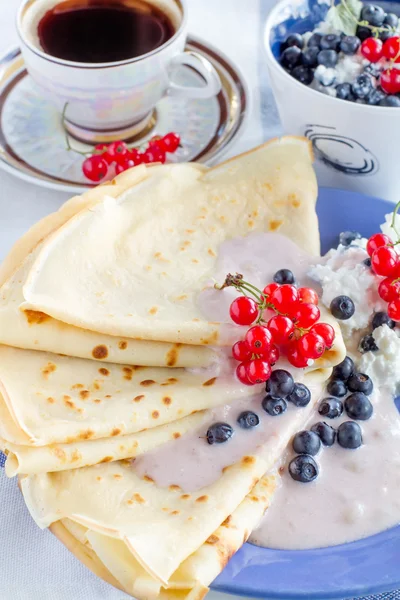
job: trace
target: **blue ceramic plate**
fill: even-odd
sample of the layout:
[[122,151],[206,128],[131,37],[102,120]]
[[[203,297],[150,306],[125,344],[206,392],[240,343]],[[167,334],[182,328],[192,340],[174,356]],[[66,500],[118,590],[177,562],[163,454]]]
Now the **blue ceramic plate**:
[[[268,599],[288,600],[292,599],[315,600],[352,598],[400,588],[400,526],[359,541],[329,548],[301,551],[287,551],[266,549],[247,544],[235,555],[213,585],[213,589],[232,594]],[[388,202],[356,193],[321,187],[317,206],[323,254],[337,243],[338,234],[344,230],[358,230],[366,237],[377,231],[386,214],[393,211],[393,204]]]

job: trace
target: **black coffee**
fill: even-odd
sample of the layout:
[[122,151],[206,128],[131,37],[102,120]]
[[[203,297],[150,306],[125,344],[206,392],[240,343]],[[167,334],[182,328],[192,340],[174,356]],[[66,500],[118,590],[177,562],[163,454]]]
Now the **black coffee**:
[[112,62],[124,60],[143,55],[161,46],[174,35],[175,30],[168,16],[158,8],[142,0],[64,0],[46,13],[39,22],[38,33],[41,46],[46,53],[55,57],[75,62],[94,63]]

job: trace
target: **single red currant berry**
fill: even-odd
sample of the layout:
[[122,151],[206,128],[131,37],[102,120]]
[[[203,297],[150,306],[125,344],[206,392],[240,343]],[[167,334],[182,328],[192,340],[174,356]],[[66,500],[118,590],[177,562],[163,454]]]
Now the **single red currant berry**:
[[390,68],[381,72],[380,79],[380,84],[384,92],[391,95],[397,94],[400,90],[400,71],[396,68]]
[[360,50],[361,54],[371,62],[375,63],[379,61],[382,56],[383,50],[383,44],[380,39],[371,37],[366,39],[362,42]]
[[297,303],[298,299],[298,291],[296,287],[289,284],[285,284],[280,286],[272,293],[271,298],[271,302],[277,311],[284,313],[289,313],[293,309],[293,305]]
[[94,148],[94,154],[104,154],[108,149],[108,144],[104,143],[99,143],[101,144],[97,144]]
[[82,166],[82,170],[84,174],[90,181],[97,182],[101,181],[107,174],[108,170],[108,164],[101,155],[94,155],[84,160]]
[[264,288],[263,293],[263,294],[268,302],[270,302],[271,296],[274,291],[280,287],[277,283],[274,282],[269,284]]
[[236,369],[236,375],[240,382],[246,385],[253,385],[253,383],[248,379],[247,372],[247,366],[250,361],[246,361],[248,362],[243,362],[238,365]]
[[290,318],[282,315],[274,315],[268,322],[267,326],[272,335],[273,341],[277,344],[286,344],[293,335],[294,331],[294,324]]
[[271,374],[271,367],[269,363],[265,360],[261,358],[250,360],[246,366],[246,373],[249,381],[254,384],[264,383],[268,380]]
[[397,299],[392,301],[388,304],[388,317],[394,321],[399,322],[400,320],[400,298]]
[[299,302],[307,303],[311,303],[317,305],[318,305],[319,299],[317,292],[313,289],[311,288],[303,287],[298,289],[298,292]]
[[231,304],[230,309],[230,316],[233,322],[239,325],[251,325],[255,321],[257,317],[259,312],[257,303],[253,299],[246,296],[240,296],[234,300]]
[[384,234],[378,233],[371,236],[368,240],[366,248],[368,254],[371,258],[375,250],[380,247],[389,245],[391,242],[390,238]]
[[280,353],[278,347],[274,345],[272,345],[266,352],[261,354],[261,358],[268,361],[268,362],[272,367],[279,359]]
[[155,163],[159,162],[163,164],[166,162],[166,154],[162,149],[157,146],[157,148],[154,143],[153,145],[146,150],[144,154],[148,160],[145,161],[148,163]]
[[379,283],[378,291],[379,295],[384,301],[389,302],[393,301],[400,297],[400,281],[397,281],[393,278],[387,278],[383,280]]
[[249,360],[251,358],[252,354],[250,350],[245,341],[238,341],[233,345],[232,350],[232,355],[234,359],[241,362]]
[[287,356],[288,360],[291,364],[297,368],[304,368],[308,366],[308,359],[302,355],[299,350],[297,340],[292,340],[289,344],[287,350]]
[[321,322],[313,325],[310,331],[317,334],[323,338],[326,346],[328,348],[332,347],[335,337],[335,330],[330,324]]
[[105,154],[106,159],[108,163],[116,162],[120,162],[124,160],[128,152],[128,148],[124,141],[116,141],[109,144]]
[[393,275],[398,265],[399,258],[396,252],[393,247],[383,246],[375,250],[371,258],[371,265],[373,270],[377,275],[384,276],[388,276]]
[[178,148],[180,144],[180,136],[175,133],[169,133],[159,140],[159,148],[165,152],[174,153]]
[[133,161],[134,165],[136,166],[142,164],[142,156],[140,152],[135,148],[131,148],[128,152],[125,159]]
[[266,351],[270,348],[272,341],[272,336],[269,330],[265,326],[261,325],[256,325],[248,330],[245,336],[245,341],[252,353],[260,354]]
[[324,353],[326,348],[325,341],[322,337],[314,332],[310,331],[301,337],[298,341],[298,349],[301,354],[306,358],[312,359],[316,359],[320,357]]
[[[400,62],[399,54],[400,52],[400,41],[399,37],[391,37],[383,43],[383,48],[382,53],[384,57],[390,60],[396,59],[395,62]],[[376,62],[370,59],[368,59],[372,62]],[[368,39],[374,39],[373,37]]]
[[294,320],[298,327],[305,329],[308,329],[318,321],[320,317],[320,311],[318,307],[314,304],[308,303],[299,303],[296,312],[294,316]]

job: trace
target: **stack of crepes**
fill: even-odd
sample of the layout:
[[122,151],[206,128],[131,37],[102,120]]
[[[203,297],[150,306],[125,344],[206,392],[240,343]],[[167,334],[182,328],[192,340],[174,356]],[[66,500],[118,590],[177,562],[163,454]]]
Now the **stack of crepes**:
[[[208,409],[248,396],[250,391],[233,377],[219,376],[218,365],[221,348],[239,339],[238,327],[228,322],[209,322],[199,308],[197,296],[212,279],[221,242],[254,232],[279,231],[312,255],[319,254],[318,224],[315,209],[317,189],[308,142],[295,138],[282,138],[209,170],[196,164],[137,167],[71,201],[33,227],[15,246],[0,269],[0,445],[7,455],[6,472],[10,477],[18,474],[26,504],[39,526],[49,527],[74,554],[102,578],[139,599],[172,598],[202,599],[209,585],[256,527],[270,502],[279,476],[272,470],[291,437],[309,416],[312,403],[287,426],[279,428],[256,452],[223,469],[217,481],[193,493],[183,493],[177,484],[164,489],[149,477],[139,477],[131,466],[133,458],[200,428]],[[339,329],[329,314],[323,316],[336,326],[336,345],[306,372],[304,380],[317,389],[329,377],[331,367],[343,359],[344,348]]]

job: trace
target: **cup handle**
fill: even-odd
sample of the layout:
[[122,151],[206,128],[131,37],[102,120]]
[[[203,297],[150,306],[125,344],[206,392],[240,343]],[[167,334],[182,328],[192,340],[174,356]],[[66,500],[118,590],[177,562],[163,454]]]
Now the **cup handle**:
[[[170,85],[167,91],[168,95],[179,96],[185,98],[209,98],[217,95],[220,91],[222,86],[218,73],[209,60],[197,53],[192,51],[186,51],[174,57],[170,63],[169,71],[170,73]],[[204,78],[206,86],[184,86],[174,83],[172,73],[180,66],[187,66],[192,68]]]

